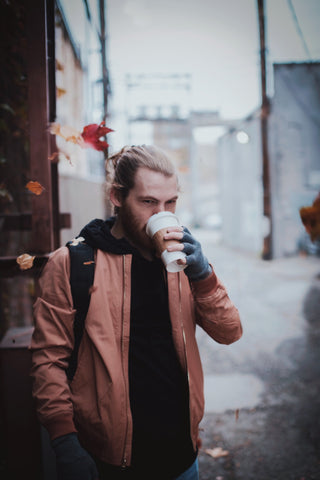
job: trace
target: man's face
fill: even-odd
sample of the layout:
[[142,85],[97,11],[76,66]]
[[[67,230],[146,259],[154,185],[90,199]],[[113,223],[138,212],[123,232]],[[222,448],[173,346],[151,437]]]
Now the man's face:
[[178,187],[177,180],[175,175],[168,177],[158,172],[145,168],[139,168],[135,177],[135,185],[129,192],[128,196],[121,203],[118,216],[122,226],[124,234],[128,241],[138,248],[149,252],[153,250],[151,240],[146,233],[146,225],[149,218],[154,214],[165,211],[175,212],[178,195]]

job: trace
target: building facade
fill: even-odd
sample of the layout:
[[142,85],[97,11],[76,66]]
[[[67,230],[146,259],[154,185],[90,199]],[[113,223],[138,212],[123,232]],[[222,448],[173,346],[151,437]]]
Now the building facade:
[[[320,71],[320,63],[294,63],[292,64],[275,64],[273,69],[274,75],[274,94],[270,102],[270,112],[268,118],[268,145],[270,176],[271,208],[271,225],[263,215],[262,156],[260,122],[259,111],[248,117],[235,129],[230,131],[218,140],[219,181],[221,189],[222,236],[225,244],[261,255],[264,237],[271,227],[272,249],[272,258],[282,257],[297,254],[302,247],[305,237],[304,229],[298,212],[301,206],[310,205],[320,189],[320,97],[319,93]],[[247,134],[247,143],[237,141],[241,130]]]

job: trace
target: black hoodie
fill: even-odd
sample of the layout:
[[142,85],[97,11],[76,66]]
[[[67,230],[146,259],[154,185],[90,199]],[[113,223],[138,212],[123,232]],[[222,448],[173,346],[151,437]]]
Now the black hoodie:
[[190,438],[188,395],[188,384],[177,358],[172,338],[170,317],[168,307],[168,298],[166,272],[160,259],[147,260],[125,239],[115,239],[110,230],[115,220],[115,216],[105,221],[96,219],[83,228],[80,234],[91,247],[116,254],[132,254],[130,338],[129,357],[129,378],[130,400],[133,422],[132,466],[140,472],[146,472],[150,478],[156,478],[155,471],[164,479],[176,478],[194,462],[196,455],[193,450]]

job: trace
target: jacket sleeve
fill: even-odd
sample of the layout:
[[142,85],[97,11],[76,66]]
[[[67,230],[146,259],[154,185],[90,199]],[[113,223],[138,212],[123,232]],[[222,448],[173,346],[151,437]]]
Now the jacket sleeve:
[[73,325],[75,311],[73,307],[69,276],[70,266],[69,253],[67,247],[61,247],[51,255],[39,281],[40,293],[34,305],[35,326],[30,347],[32,354],[32,363],[31,376],[33,380],[33,395],[36,401],[37,413],[40,421],[47,429],[52,440],[62,435],[76,431],[73,419],[73,409],[69,386],[65,371],[74,344]]
[[230,344],[240,339],[242,335],[242,327],[238,310],[229,298],[226,288],[217,277],[213,270],[212,274],[205,279],[195,282],[191,282],[191,288],[194,300],[196,321],[213,339],[219,343],[226,344]]

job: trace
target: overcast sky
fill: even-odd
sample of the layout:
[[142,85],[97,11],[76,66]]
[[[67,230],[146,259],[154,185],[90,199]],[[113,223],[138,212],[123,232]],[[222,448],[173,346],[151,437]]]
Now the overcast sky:
[[[245,116],[260,104],[260,70],[258,25],[256,0],[107,0],[108,34],[108,61],[111,77],[113,97],[112,105],[119,109],[123,109],[127,100],[124,77],[126,73],[181,73],[192,74],[191,108],[219,110],[222,116],[229,118],[237,118]],[[269,72],[269,91],[272,95],[272,70],[269,66],[274,62],[320,60],[320,0],[265,0],[266,12],[266,25]],[[292,3],[310,55],[309,58],[295,23],[290,3]]]

